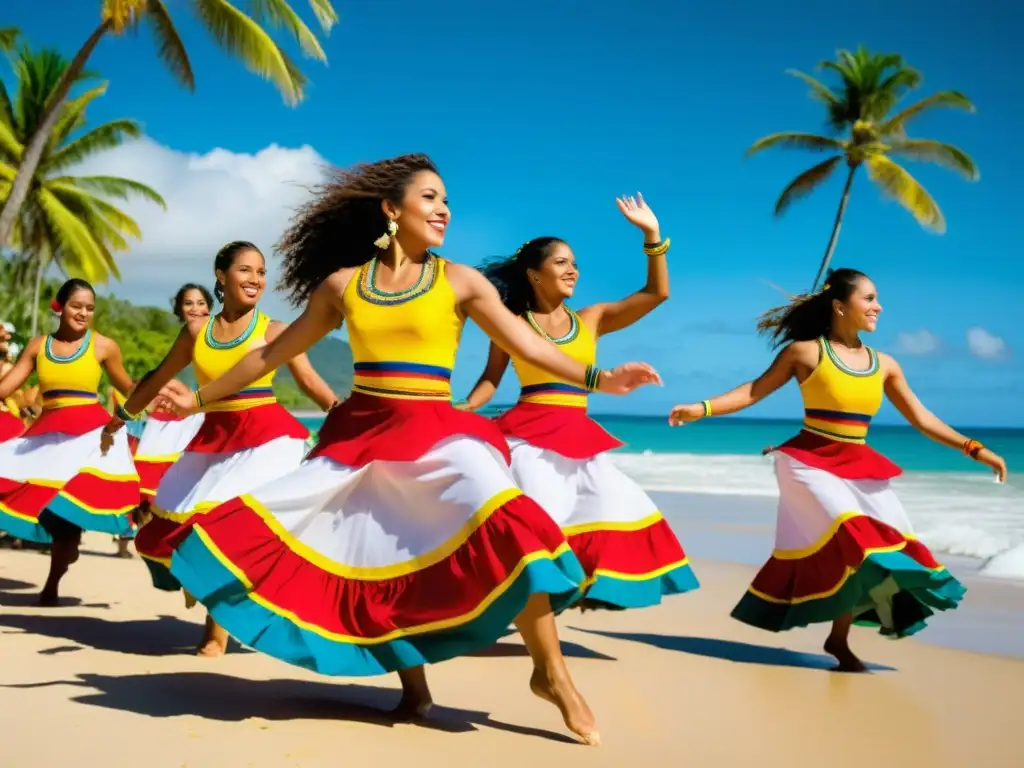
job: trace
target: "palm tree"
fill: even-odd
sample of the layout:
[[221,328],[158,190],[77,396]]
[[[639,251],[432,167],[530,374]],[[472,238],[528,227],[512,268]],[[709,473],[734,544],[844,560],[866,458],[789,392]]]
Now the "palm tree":
[[20,33],[18,29],[14,27],[5,27],[0,29],[0,51],[5,52],[11,51],[14,47]]
[[908,138],[905,129],[907,123],[934,107],[952,107],[973,111],[973,105],[962,93],[955,91],[938,92],[890,115],[906,92],[918,86],[922,77],[896,54],[872,54],[862,47],[855,52],[839,50],[836,61],[823,61],[818,68],[837,74],[841,80],[837,91],[813,77],[795,70],[787,71],[811,86],[811,96],[825,105],[828,111],[828,124],[834,133],[847,133],[843,138],[796,132],[785,132],[768,135],[755,142],[747,151],[747,156],[771,147],[836,153],[800,174],[784,189],[775,206],[775,216],[780,216],[793,201],[806,195],[830,177],[842,159],[846,161],[847,175],[829,241],[812,289],[816,290],[831,261],[856,172],[862,165],[866,167],[869,178],[913,214],[922,226],[940,233],[945,232],[945,220],[937,204],[921,184],[889,155],[939,164],[959,172],[972,181],[979,179],[978,169],[968,155],[954,146],[934,140]]
[[[106,83],[101,83],[60,103],[50,140],[44,146],[34,174],[30,179],[26,200],[13,224],[12,241],[21,262],[14,274],[31,274],[35,281],[32,309],[32,334],[36,333],[40,287],[47,268],[54,262],[66,273],[83,277],[97,284],[121,277],[112,253],[129,250],[126,237],[141,238],[137,222],[110,202],[110,198],[123,200],[138,196],[164,206],[161,196],[145,184],[119,177],[68,175],[73,167],[94,154],[117,147],[127,140],[141,135],[139,124],[130,120],[115,120],[86,130],[86,108],[106,91]],[[39,126],[56,89],[60,88],[70,65],[58,52],[47,50],[33,52],[24,46],[12,61],[18,87],[13,99],[0,81],[0,202],[8,199],[30,136],[38,135]],[[91,73],[80,73],[75,82],[93,80]]]
[[[128,31],[135,31],[143,22],[149,26],[157,42],[157,54],[175,77],[190,90],[194,90],[194,77],[187,54],[164,0],[99,0],[99,23],[73,58],[64,78],[54,91],[34,134],[29,138],[9,196],[0,214],[0,248],[8,243],[15,220],[27,196],[31,180],[56,123],[58,112],[72,85],[83,71],[90,56],[100,41],[109,34],[120,35]],[[248,15],[227,0],[187,0],[195,14],[221,47],[240,60],[247,68],[275,84],[289,105],[297,104],[302,98],[307,80],[296,64],[278,45],[263,27],[282,28],[298,42],[305,55],[326,62],[326,56],[316,36],[295,12],[288,0],[247,0],[252,15]],[[338,20],[331,0],[307,0],[321,28],[326,35]]]

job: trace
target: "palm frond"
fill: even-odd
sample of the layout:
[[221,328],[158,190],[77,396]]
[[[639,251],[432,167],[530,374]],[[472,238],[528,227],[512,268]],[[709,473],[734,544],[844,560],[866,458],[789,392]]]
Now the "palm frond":
[[800,79],[811,87],[811,97],[828,104],[834,104],[839,101],[839,97],[828,87],[812,76],[795,69],[788,69],[785,73]]
[[813,151],[845,151],[846,143],[840,140],[815,134],[796,132],[780,132],[763,137],[754,142],[745,154],[749,156],[758,152],[771,148],[798,149]]
[[929,109],[940,107],[949,107],[963,109],[969,112],[974,112],[975,108],[972,102],[963,94],[957,91],[943,91],[925,98],[906,108],[884,121],[879,130],[882,135],[888,135],[902,131],[906,123]]
[[281,49],[260,25],[226,0],[194,0],[194,6],[198,15],[220,46],[239,59],[251,71],[271,81],[279,90],[287,104],[296,105],[303,97],[302,84],[297,82]]
[[72,264],[77,275],[96,283],[105,282],[108,276],[103,266],[107,261],[107,256],[85,224],[64,205],[59,198],[43,186],[37,193],[38,201],[46,216],[48,225],[56,238],[55,253],[62,253],[65,264]]
[[15,46],[19,37],[20,33],[19,29],[15,27],[5,27],[0,29],[0,51],[5,52],[11,51]]
[[309,4],[323,32],[326,34],[330,32],[334,25],[338,23],[339,18],[331,0],[309,0]]
[[60,108],[60,113],[48,144],[48,152],[52,152],[64,142],[77,129],[85,124],[86,117],[85,113],[86,109],[92,101],[106,93],[109,84],[105,82],[88,90],[76,97],[67,100]]
[[108,176],[76,176],[72,177],[64,177],[54,180],[66,184],[71,184],[90,193],[97,192],[107,196],[125,200],[135,197],[140,197],[156,204],[166,210],[166,203],[160,194],[147,185],[130,179]]
[[19,165],[25,148],[15,135],[10,125],[0,120],[0,158],[15,165]]
[[304,53],[308,56],[326,62],[326,56],[317,38],[301,19],[291,6],[288,0],[250,0],[253,18],[258,23],[265,23],[274,28],[284,28],[298,41]]
[[980,178],[980,173],[972,158],[960,149],[952,145],[935,140],[923,139],[902,139],[891,141],[889,149],[890,153],[899,154],[918,161],[932,162],[960,173],[969,180],[976,181]]
[[123,252],[129,250],[129,244],[124,235],[126,234],[138,237],[138,229],[136,225],[136,232],[123,232],[111,222],[107,221],[95,203],[97,199],[85,194],[81,194],[72,186],[61,186],[49,185],[51,190],[58,198],[64,206],[86,226],[98,244],[104,245],[110,250]]
[[911,212],[921,225],[938,233],[945,233],[945,220],[935,201],[918,181],[904,168],[883,155],[873,155],[865,161],[869,176],[886,194],[894,199]]
[[145,17],[157,42],[157,55],[174,77],[191,91],[195,88],[194,76],[186,50],[169,13],[162,0],[147,0]]
[[792,203],[810,193],[816,187],[829,178],[843,156],[838,154],[816,165],[797,176],[784,190],[778,199],[775,208],[775,215],[780,217]]
[[134,121],[122,119],[109,122],[92,129],[72,141],[65,144],[58,150],[44,159],[40,166],[43,172],[48,174],[56,172],[82,161],[90,155],[118,147],[128,139],[139,138],[142,134],[141,126]]

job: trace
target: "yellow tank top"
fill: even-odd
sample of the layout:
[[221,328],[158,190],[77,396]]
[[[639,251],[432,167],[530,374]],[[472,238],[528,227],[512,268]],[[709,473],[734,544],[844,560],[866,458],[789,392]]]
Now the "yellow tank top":
[[60,357],[53,352],[53,336],[47,336],[40,354],[37,355],[36,366],[44,408],[51,409],[85,404],[98,403],[98,390],[102,373],[102,368],[96,356],[94,334],[90,329],[85,335],[77,351],[68,356]]
[[[203,386],[225,374],[251,350],[263,342],[271,319],[255,308],[248,326],[240,335],[231,341],[221,342],[213,339],[213,315],[207,319],[195,340],[193,352],[193,367],[199,386]],[[207,412],[230,411],[240,411],[277,402],[273,392],[273,381],[277,371],[273,371],[239,392],[205,406],[203,410]]]
[[353,392],[381,397],[423,400],[451,400],[450,380],[461,333],[462,321],[457,312],[455,293],[445,274],[445,260],[429,254],[422,265],[419,280],[408,289],[398,292],[383,292],[376,287],[377,259],[370,260],[350,282],[342,296],[354,364]]
[[[511,360],[521,385],[520,402],[585,408],[587,404],[587,390],[563,381],[557,380],[548,372],[513,356]],[[595,337],[575,312],[569,309],[571,323],[569,331],[560,338],[553,338],[547,335],[528,312],[523,319],[537,332],[558,346],[562,352],[584,365],[593,365],[596,360],[596,342]]]
[[870,365],[866,370],[853,370],[839,359],[828,340],[819,338],[820,358],[817,367],[800,386],[805,408],[804,430],[841,442],[864,443],[872,417],[876,414],[882,403],[884,381],[877,353],[869,347]]

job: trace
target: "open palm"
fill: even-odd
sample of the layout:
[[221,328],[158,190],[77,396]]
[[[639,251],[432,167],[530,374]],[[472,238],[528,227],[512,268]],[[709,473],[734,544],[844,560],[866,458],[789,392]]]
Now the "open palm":
[[628,221],[645,232],[656,231],[659,226],[657,218],[639,192],[634,196],[623,196],[616,199],[617,206]]

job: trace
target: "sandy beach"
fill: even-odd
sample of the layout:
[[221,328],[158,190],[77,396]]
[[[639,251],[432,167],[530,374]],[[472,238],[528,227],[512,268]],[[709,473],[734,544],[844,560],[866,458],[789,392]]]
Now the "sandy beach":
[[[559,620],[572,671],[599,718],[604,745],[592,750],[569,740],[555,709],[532,698],[526,686],[530,663],[518,638],[509,638],[481,654],[430,668],[437,705],[428,724],[393,724],[382,712],[398,699],[396,678],[326,679],[237,647],[217,661],[191,656],[203,613],[186,610],[179,595],[151,590],[142,562],[115,559],[110,538],[88,533],[83,557],[66,579],[63,606],[49,611],[30,607],[46,572],[47,558],[35,552],[0,551],[0,631],[3,653],[0,669],[0,715],[7,726],[0,754],[2,765],[211,766],[324,766],[373,760],[375,764],[514,765],[545,759],[562,766],[622,766],[628,764],[806,766],[859,766],[876,757],[895,764],[941,766],[1011,766],[1024,762],[1024,744],[1016,730],[1020,715],[1009,704],[1024,687],[1024,660],[933,646],[914,639],[895,642],[855,629],[855,643],[873,673],[857,676],[830,673],[831,660],[820,652],[822,627],[772,636],[732,621],[727,614],[754,571],[751,566],[694,558],[702,589],[653,609],[624,613],[568,613]],[[1007,610],[1007,595],[1024,608],[1024,588],[971,582],[967,603]],[[972,612],[958,611],[962,632],[971,634]]]

